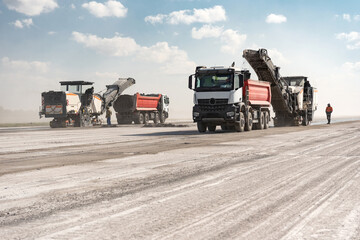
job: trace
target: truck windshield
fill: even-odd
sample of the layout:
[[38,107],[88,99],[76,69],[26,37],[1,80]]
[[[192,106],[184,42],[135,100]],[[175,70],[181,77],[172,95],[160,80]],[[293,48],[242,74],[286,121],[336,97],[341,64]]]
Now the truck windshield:
[[233,81],[232,74],[207,74],[205,75],[197,75],[196,78],[196,90],[205,90],[203,91],[209,90],[213,91],[220,90],[232,90],[233,88]]
[[82,93],[82,86],[80,85],[62,85],[61,87],[61,91],[66,91],[72,93],[78,93],[76,94]]
[[304,80],[302,79],[294,79],[292,80],[288,80],[289,86],[291,86],[304,87]]

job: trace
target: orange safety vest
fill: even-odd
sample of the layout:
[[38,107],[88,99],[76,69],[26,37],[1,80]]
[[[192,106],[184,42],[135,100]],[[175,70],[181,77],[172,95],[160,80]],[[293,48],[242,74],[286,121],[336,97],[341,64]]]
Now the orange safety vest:
[[326,107],[326,113],[332,113],[333,109],[331,106],[330,107]]

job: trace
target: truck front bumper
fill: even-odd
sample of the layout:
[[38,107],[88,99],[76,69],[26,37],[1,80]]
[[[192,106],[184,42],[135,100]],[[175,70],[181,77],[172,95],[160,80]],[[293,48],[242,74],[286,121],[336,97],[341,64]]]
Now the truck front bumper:
[[236,118],[236,107],[233,105],[195,105],[193,108],[193,118],[194,122],[199,122],[199,121],[215,123],[234,122]]

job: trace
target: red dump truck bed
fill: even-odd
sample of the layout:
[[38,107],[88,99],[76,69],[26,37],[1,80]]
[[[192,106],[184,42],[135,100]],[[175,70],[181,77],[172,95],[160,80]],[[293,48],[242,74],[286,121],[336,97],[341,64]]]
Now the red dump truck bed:
[[270,83],[261,81],[258,81],[249,79],[245,81],[244,80],[243,95],[244,96],[246,96],[246,90],[248,89],[250,105],[270,106],[271,104],[271,94]]
[[161,97],[161,94],[155,95],[142,95],[138,93],[136,93],[136,110],[143,110],[141,111],[148,110],[157,110],[157,108],[159,101]]

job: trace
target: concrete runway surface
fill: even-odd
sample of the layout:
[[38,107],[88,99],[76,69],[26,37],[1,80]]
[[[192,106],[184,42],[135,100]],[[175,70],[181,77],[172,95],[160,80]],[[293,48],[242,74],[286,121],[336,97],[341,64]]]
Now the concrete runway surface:
[[304,127],[287,127],[239,133],[218,131],[214,133],[198,134],[194,123],[187,127],[147,128],[132,125],[110,128],[63,129],[15,130],[0,130],[0,239],[308,239],[360,239],[360,121]]

